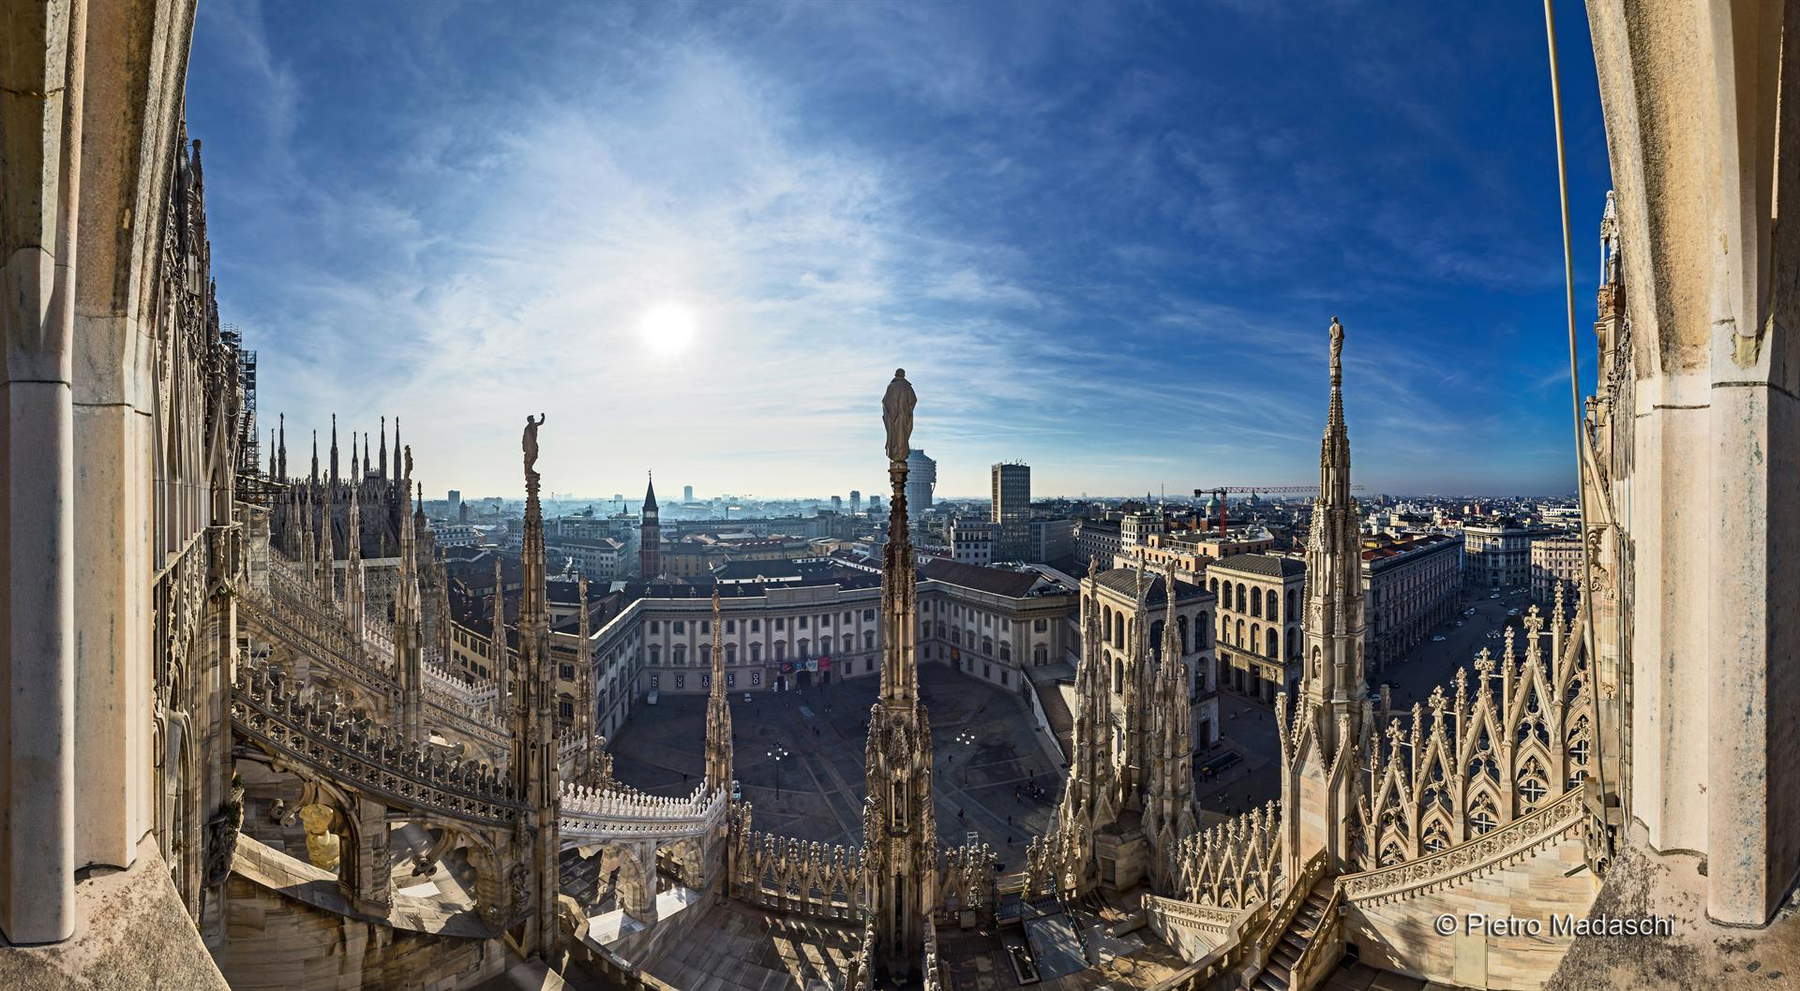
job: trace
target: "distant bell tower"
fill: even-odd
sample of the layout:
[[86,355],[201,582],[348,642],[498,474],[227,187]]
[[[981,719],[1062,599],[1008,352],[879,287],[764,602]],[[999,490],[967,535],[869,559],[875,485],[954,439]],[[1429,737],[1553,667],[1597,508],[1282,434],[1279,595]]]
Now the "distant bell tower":
[[642,509],[640,537],[640,568],[643,578],[648,581],[662,575],[659,509],[654,495],[653,478],[648,481]]

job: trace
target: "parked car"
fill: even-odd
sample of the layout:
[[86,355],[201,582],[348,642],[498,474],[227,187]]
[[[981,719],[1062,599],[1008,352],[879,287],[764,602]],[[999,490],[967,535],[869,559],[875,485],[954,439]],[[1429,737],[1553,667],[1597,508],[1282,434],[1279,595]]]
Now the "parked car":
[[1433,642],[1444,642],[1447,638],[1446,636],[1439,634],[1441,635],[1435,635],[1431,638]]
[[656,705],[659,700],[659,690],[655,689],[651,689],[646,696],[646,704],[651,705]]
[[1508,610],[1507,615],[1510,617],[1519,615],[1520,610],[1517,608],[1513,608]]
[[1488,598],[1493,599],[1497,599],[1501,597],[1501,593],[1497,591],[1490,593]]

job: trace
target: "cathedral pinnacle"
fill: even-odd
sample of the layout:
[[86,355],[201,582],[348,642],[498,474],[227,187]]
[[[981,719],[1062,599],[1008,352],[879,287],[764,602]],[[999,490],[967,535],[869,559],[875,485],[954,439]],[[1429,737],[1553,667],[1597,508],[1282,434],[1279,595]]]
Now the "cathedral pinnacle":
[[732,776],[732,723],[725,688],[725,670],[720,596],[716,586],[712,594],[712,642],[710,654],[710,678],[707,719],[705,784],[709,792],[729,787]]

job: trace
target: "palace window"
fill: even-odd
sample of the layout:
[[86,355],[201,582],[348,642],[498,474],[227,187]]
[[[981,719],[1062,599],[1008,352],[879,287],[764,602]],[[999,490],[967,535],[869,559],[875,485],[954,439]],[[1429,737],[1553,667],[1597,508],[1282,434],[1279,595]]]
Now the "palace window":
[[651,620],[649,623],[649,632],[653,634],[660,632],[660,623],[656,620]]
[[725,644],[725,662],[728,666],[737,664],[737,646],[735,643]]
[[736,621],[733,619],[726,619],[725,624],[724,633],[731,634],[736,632]]
[[773,629],[780,630],[785,629],[785,617],[776,617],[773,621]]
[[749,645],[749,655],[751,664],[759,664],[762,660],[762,644],[759,642],[754,642]]
[[653,666],[660,666],[662,662],[661,657],[661,646],[653,645],[648,648],[649,656],[649,664]]
[[685,666],[687,662],[686,645],[677,644],[672,649],[672,661],[675,666]]
[[875,612],[874,608],[864,609],[864,613],[863,617],[865,621],[873,621],[875,618]]
[[684,621],[677,620],[672,622],[672,632],[679,635],[685,633],[685,625]]
[[560,677],[564,680],[573,680],[575,677],[575,666],[571,664],[562,664],[560,667]]
[[750,619],[750,632],[760,632],[761,626],[760,619],[756,618]]
[[875,631],[869,630],[864,632],[864,648],[871,651],[875,649]]

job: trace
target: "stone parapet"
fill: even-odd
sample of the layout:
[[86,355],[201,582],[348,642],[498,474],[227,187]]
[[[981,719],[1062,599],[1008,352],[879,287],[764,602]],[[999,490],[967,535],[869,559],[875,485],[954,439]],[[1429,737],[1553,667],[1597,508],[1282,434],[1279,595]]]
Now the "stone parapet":
[[380,798],[397,808],[432,811],[460,821],[487,826],[511,826],[526,807],[515,796],[508,776],[483,763],[452,759],[435,750],[389,736],[385,729],[373,730],[367,721],[302,699],[298,689],[288,686],[280,674],[264,665],[246,663],[239,666],[231,700],[231,717],[234,730],[278,755]]

